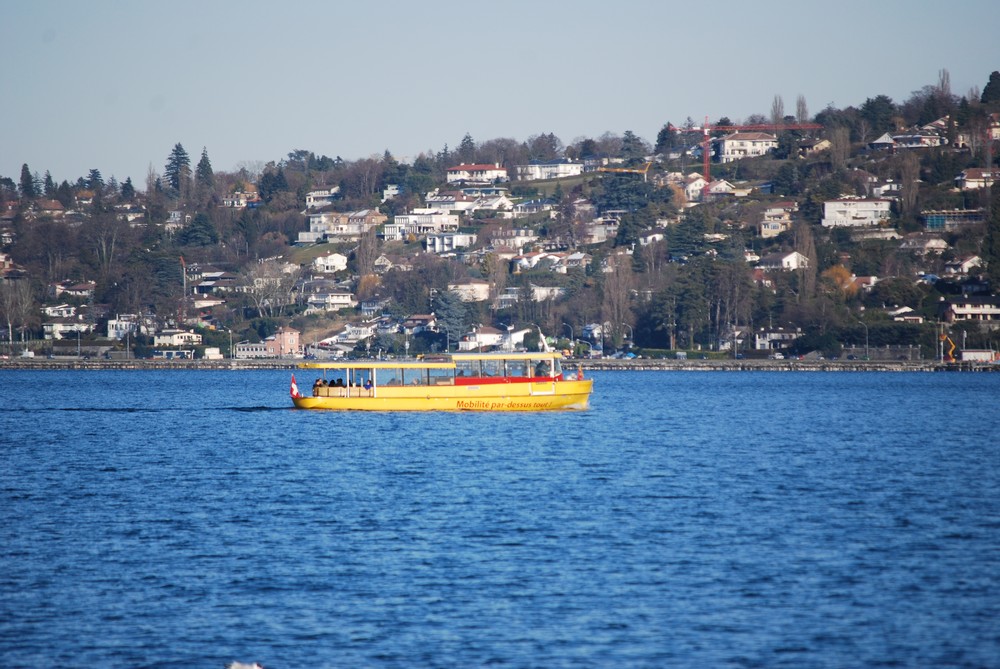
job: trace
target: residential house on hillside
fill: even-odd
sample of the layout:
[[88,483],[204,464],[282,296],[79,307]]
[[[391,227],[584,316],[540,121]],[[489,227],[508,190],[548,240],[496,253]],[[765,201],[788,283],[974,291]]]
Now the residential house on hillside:
[[458,351],[481,351],[493,349],[501,345],[505,338],[506,332],[489,326],[479,326],[473,328],[470,332],[463,335],[458,344]]
[[875,227],[889,222],[891,214],[891,201],[886,199],[838,199],[824,202],[824,214],[821,222],[824,227]]
[[266,359],[292,357],[300,357],[302,353],[300,341],[301,332],[291,328],[281,327],[275,334],[258,343],[242,342],[235,345],[235,359]]
[[967,275],[975,269],[983,267],[982,259],[977,255],[969,255],[945,263],[945,273],[951,275]]
[[[414,314],[405,318],[400,326],[403,332],[412,336],[424,332],[436,332],[437,324],[436,315],[433,313],[429,314]],[[459,333],[455,333],[455,337],[460,336]]]
[[567,159],[558,159],[553,161],[541,162],[533,162],[527,165],[520,165],[516,167],[518,179],[522,181],[543,180],[566,178],[582,175],[584,168],[584,164]]
[[761,328],[754,333],[754,349],[761,351],[780,351],[788,349],[794,341],[802,336],[801,330],[797,329],[793,330],[784,328],[775,328],[769,329]]
[[776,136],[765,132],[737,132],[713,141],[717,147],[719,162],[726,163],[745,158],[765,155],[777,148],[778,144]]
[[924,219],[926,229],[930,231],[957,230],[965,227],[982,225],[985,221],[985,211],[981,209],[957,209],[955,210],[933,210],[921,211],[921,215]]
[[346,270],[348,265],[348,259],[345,255],[335,252],[331,252],[314,258],[311,264],[313,270],[319,273],[328,274]]
[[384,240],[389,241],[403,241],[411,238],[416,239],[430,234],[448,232],[457,232],[459,228],[459,216],[434,209],[414,209],[411,213],[395,216],[392,223],[387,223],[384,227]]
[[920,234],[919,232],[906,235],[899,247],[902,251],[910,252],[922,256],[933,254],[939,255],[948,250],[949,246],[942,238],[935,234],[925,232]]
[[463,281],[448,284],[448,290],[457,294],[462,302],[481,302],[489,299],[490,289],[490,283],[484,280],[471,278]]
[[312,212],[308,213],[309,230],[298,232],[297,244],[312,244],[323,241],[357,241],[371,229],[383,224],[388,220],[387,216],[376,209],[368,209],[349,212],[345,213],[334,211],[330,205]]
[[762,220],[759,226],[761,238],[772,238],[790,229],[792,225],[792,215],[799,210],[796,202],[792,201],[776,202],[764,210]]
[[306,194],[306,204],[307,210],[312,209],[317,209],[329,206],[336,197],[340,190],[340,186],[333,186],[333,187],[318,189],[310,191]]
[[75,316],[73,317],[55,317],[47,319],[42,323],[44,340],[59,340],[92,332],[94,329],[94,323],[83,320],[82,317]]
[[413,267],[411,259],[400,256],[388,256],[382,253],[373,263],[376,274],[381,275],[393,270],[407,272],[412,271]]
[[430,253],[440,254],[453,253],[457,250],[474,246],[477,240],[477,233],[446,232],[444,233],[434,233],[428,234],[424,241],[425,250]]
[[781,252],[771,253],[763,256],[758,264],[758,268],[763,269],[784,270],[789,271],[803,269],[808,267],[808,257],[801,253],[796,251],[790,252]]
[[446,179],[448,184],[459,183],[472,183],[489,184],[508,180],[508,174],[506,168],[500,167],[499,163],[491,164],[462,164],[446,169]]
[[995,182],[1000,181],[1000,169],[987,169],[975,167],[977,168],[969,168],[961,172],[956,179],[956,184],[959,189],[964,191],[969,190],[976,190],[986,188],[990,188]]
[[306,305],[305,314],[333,312],[343,309],[353,309],[358,304],[353,295],[350,291],[342,290],[333,290],[331,291],[323,291],[311,292],[306,295]]
[[826,139],[806,139],[799,142],[798,146],[799,156],[803,158],[812,155],[817,154],[832,147],[830,140]]
[[48,295],[53,298],[57,299],[64,296],[86,299],[92,298],[97,283],[91,281],[77,282],[69,281],[64,281],[48,285]]
[[154,346],[169,346],[173,347],[196,346],[202,344],[202,335],[189,331],[177,329],[166,329],[159,332],[154,335]]
[[240,209],[257,206],[260,202],[259,192],[256,185],[252,184],[243,184],[241,188],[236,189],[222,198],[222,207]]
[[692,172],[685,179],[683,190],[685,197],[688,202],[701,202],[705,188],[708,183],[700,173]]
[[951,323],[966,321],[972,321],[995,322],[1000,321],[1000,296],[982,297],[966,296],[950,298],[941,302],[939,312],[944,321]]
[[554,218],[556,214],[555,208],[558,203],[554,200],[549,198],[537,198],[518,203],[513,206],[513,218],[523,218],[541,213],[548,212],[550,216]]

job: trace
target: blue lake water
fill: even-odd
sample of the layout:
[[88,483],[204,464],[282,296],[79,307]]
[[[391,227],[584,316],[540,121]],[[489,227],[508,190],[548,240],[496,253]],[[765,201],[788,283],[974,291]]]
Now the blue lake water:
[[220,667],[231,660],[258,661],[269,667],[999,667],[1000,657],[1000,374],[761,372],[598,372],[591,410],[550,414],[334,414],[291,410],[284,371],[0,371],[0,667]]

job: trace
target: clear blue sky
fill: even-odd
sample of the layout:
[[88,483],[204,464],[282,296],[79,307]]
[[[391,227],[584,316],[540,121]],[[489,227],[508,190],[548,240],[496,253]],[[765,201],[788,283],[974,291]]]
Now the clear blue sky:
[[669,2],[665,0],[456,2],[198,1],[149,2],[6,0],[0,3],[0,175],[18,180],[23,162],[34,172],[72,181],[96,167],[106,179],[128,177],[142,191],[150,165],[160,173],[174,144],[180,141],[195,163],[206,146],[215,171],[233,171],[243,162],[279,160],[296,148],[352,160],[389,150],[401,160],[458,143],[467,131],[478,142],[499,137],[521,139],[551,131],[567,144],[580,137],[630,130],[652,142],[664,123],[769,114],[774,95],[782,95],[787,113],[794,113],[797,95],[804,95],[812,115],[831,103],[842,108],[883,93],[900,103],[948,69],[954,94],[985,86],[991,71],[1000,69],[1000,1],[972,0],[950,4],[893,0]]

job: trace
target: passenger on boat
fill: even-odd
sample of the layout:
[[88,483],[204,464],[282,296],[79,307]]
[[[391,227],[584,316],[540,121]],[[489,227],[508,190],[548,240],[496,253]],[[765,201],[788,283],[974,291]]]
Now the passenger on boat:
[[364,389],[369,390],[371,390],[373,386],[372,383],[371,379],[366,379],[364,383]]

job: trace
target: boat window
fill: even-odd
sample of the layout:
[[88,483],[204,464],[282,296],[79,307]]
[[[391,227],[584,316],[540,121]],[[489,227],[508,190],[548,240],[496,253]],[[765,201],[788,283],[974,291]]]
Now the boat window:
[[479,360],[465,360],[463,361],[456,361],[456,376],[473,377],[480,377]]
[[548,359],[532,359],[531,362],[533,372],[532,377],[549,377],[551,374],[551,361]]
[[439,369],[433,368],[428,370],[428,382],[432,385],[450,385],[454,383],[454,377],[455,371],[452,369]]
[[482,376],[489,377],[503,376],[503,360],[482,360]]
[[378,386],[385,386],[400,385],[402,382],[402,370],[393,368],[380,368],[376,370],[376,382]]
[[403,372],[403,381],[404,385],[427,385],[427,370],[423,369],[404,369]]
[[509,377],[528,377],[527,364],[525,360],[506,360],[506,375]]
[[551,363],[553,366],[553,376],[558,376],[562,374],[560,359],[556,358],[551,361]]

